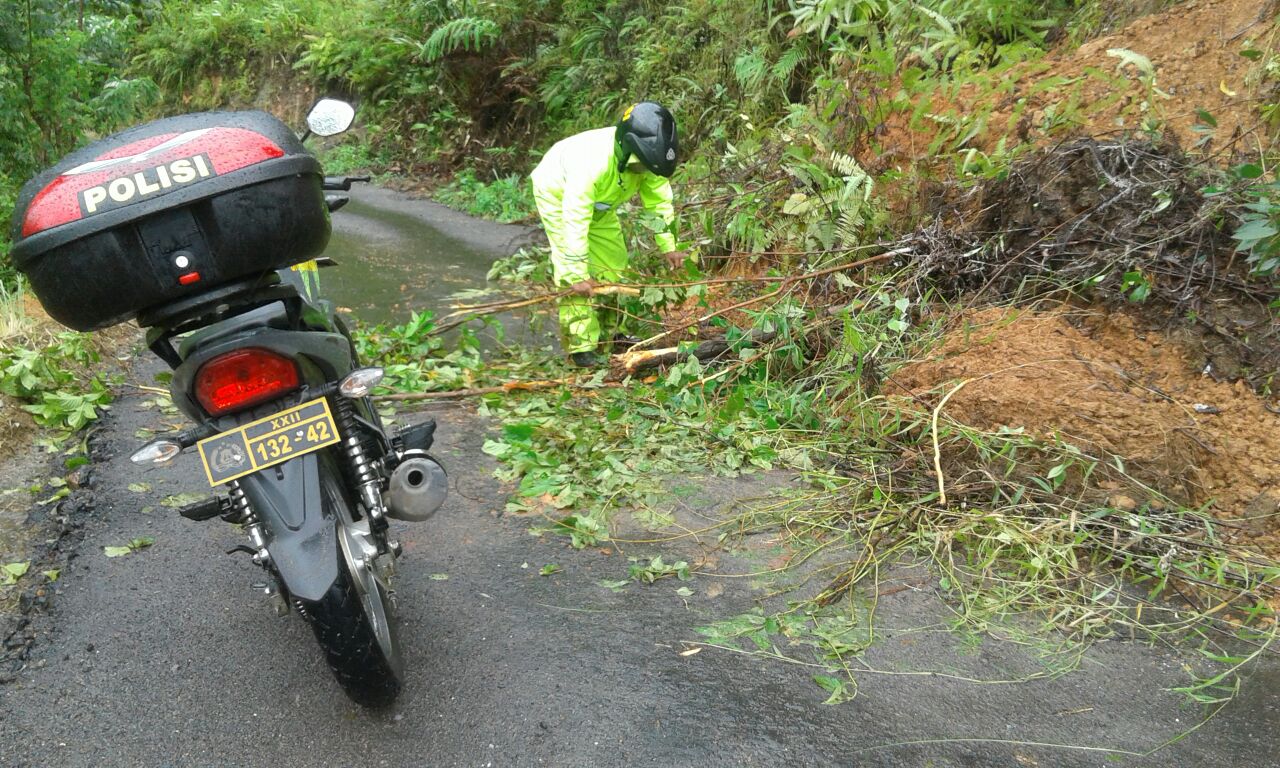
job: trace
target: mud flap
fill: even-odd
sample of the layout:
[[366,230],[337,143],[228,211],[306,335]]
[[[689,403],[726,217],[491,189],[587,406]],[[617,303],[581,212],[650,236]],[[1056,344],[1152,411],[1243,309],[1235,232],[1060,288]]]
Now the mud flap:
[[240,482],[263,527],[268,553],[286,588],[293,597],[309,601],[320,600],[338,578],[336,525],[338,521],[332,496],[334,483],[321,483],[321,472],[335,472],[335,468],[321,453],[311,453],[242,478]]

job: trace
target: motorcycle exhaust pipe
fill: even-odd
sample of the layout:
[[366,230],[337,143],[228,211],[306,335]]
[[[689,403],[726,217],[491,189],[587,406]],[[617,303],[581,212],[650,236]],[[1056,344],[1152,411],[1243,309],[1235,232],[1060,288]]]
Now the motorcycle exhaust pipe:
[[447,498],[447,476],[443,467],[429,455],[421,451],[408,451],[390,477],[388,490],[386,496],[387,515],[392,518],[409,522],[422,522],[431,517]]

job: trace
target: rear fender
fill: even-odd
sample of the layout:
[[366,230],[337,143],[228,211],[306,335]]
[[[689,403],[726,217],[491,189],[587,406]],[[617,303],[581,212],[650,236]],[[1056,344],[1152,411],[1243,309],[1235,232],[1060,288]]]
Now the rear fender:
[[336,473],[337,469],[326,453],[322,451],[304,455],[245,477],[239,481],[263,528],[268,554],[285,587],[292,596],[306,601],[316,601],[323,597],[338,577],[336,527],[339,523],[338,509],[343,500],[333,497],[342,491],[334,481],[322,482],[322,472]]

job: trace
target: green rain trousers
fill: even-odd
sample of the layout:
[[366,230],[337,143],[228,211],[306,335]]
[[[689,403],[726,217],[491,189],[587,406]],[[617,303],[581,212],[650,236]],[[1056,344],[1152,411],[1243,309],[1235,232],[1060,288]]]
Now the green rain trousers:
[[[558,286],[568,286],[589,279],[615,283],[623,277],[629,259],[615,207],[639,193],[644,206],[668,221],[668,229],[654,236],[659,249],[666,252],[675,250],[675,239],[669,230],[674,218],[673,198],[669,180],[648,172],[618,171],[613,127],[584,132],[558,142],[551,148],[531,175],[534,198],[550,245],[553,277]],[[560,299],[559,314],[566,354],[595,350],[603,336],[607,342],[617,328],[617,313],[596,311],[593,297],[571,296]]]
[[294,286],[305,299],[313,302],[319,299],[319,284],[318,265],[315,260],[310,260],[279,271],[283,282]]

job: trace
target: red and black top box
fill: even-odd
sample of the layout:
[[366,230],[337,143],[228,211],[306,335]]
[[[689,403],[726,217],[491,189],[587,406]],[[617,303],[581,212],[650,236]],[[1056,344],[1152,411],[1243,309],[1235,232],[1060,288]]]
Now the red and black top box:
[[83,332],[127,321],[142,311],[231,282],[287,267],[318,255],[329,241],[330,225],[319,164],[290,129],[274,117],[262,112],[209,112],[162,119],[112,135],[74,152],[23,186],[19,194],[12,227],[12,259],[47,312],[64,325]]

